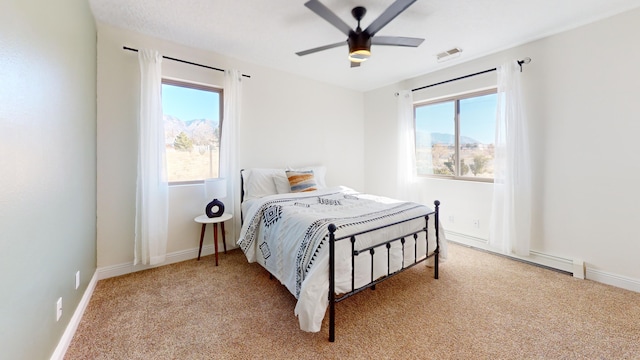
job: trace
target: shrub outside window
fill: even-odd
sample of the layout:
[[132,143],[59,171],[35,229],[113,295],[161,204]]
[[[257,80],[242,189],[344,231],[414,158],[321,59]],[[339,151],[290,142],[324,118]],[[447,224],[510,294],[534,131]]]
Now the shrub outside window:
[[414,105],[416,160],[416,169],[418,175],[482,181],[492,181],[495,149],[495,130],[497,99],[496,89],[472,93]]
[[165,134],[165,146],[167,165],[168,180],[170,184],[198,183],[207,178],[216,178],[219,174],[219,155],[222,106],[222,89],[179,81],[163,79],[162,91],[163,114]]

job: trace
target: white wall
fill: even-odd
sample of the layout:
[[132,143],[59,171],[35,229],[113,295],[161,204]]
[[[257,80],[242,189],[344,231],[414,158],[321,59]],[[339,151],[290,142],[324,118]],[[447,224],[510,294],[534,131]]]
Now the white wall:
[[[105,274],[112,275],[132,271],[133,249],[136,170],[136,122],[138,107],[139,75],[137,53],[123,50],[123,46],[135,48],[155,48],[164,55],[224,69],[235,68],[252,77],[243,81],[242,118],[239,128],[241,135],[239,164],[241,168],[298,166],[322,164],[328,167],[327,180],[328,185],[346,185],[361,190],[364,186],[363,94],[232,59],[221,55],[179,45],[147,36],[98,24],[98,188],[97,192],[98,230],[97,238],[98,266]],[[202,184],[170,187],[170,203],[168,251],[177,260],[197,256],[200,228],[192,219],[203,212],[205,204]],[[223,84],[223,73],[167,60],[163,60],[163,76],[218,86]],[[209,226],[205,245],[212,245],[211,230]],[[236,239],[227,239],[228,248],[234,245]]]
[[[395,174],[380,171],[380,163],[392,164],[396,153],[394,118],[396,105],[393,93],[402,88],[410,89],[492,68],[509,60],[532,57],[532,63],[525,66],[522,79],[530,124],[534,179],[534,232],[531,246],[534,253],[568,260],[581,259],[585,261],[588,278],[640,291],[640,268],[637,257],[640,252],[640,239],[634,221],[640,213],[640,163],[635,159],[640,123],[637,104],[640,97],[639,76],[640,48],[634,45],[636,36],[640,31],[640,8],[598,22],[429,74],[365,93],[365,191],[392,194]],[[473,182],[424,179],[422,200],[430,203],[436,198],[442,201],[443,221],[446,228],[463,240],[467,238],[469,243],[486,243],[491,210],[491,185]],[[495,81],[495,72],[480,79],[475,78],[416,92],[413,96],[426,98],[476,89]],[[480,219],[481,229],[471,227],[470,219]],[[448,222],[449,215],[454,216],[454,222]]]
[[[96,28],[86,0],[64,0],[52,2],[29,0],[2,0],[0,4],[0,294],[0,359],[46,359],[52,355],[96,269],[96,149]],[[56,321],[56,301],[62,296],[62,317]],[[80,270],[80,287],[75,289],[75,272]]]

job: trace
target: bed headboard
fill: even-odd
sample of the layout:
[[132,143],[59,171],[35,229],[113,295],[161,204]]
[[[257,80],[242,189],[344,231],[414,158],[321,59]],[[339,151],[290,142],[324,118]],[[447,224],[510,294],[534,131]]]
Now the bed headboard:
[[240,214],[241,224],[243,224],[243,217],[242,204],[244,200],[245,193],[244,186],[244,177],[243,179],[244,173],[244,169],[241,169],[240,172],[240,187],[241,193],[240,210]]
[[244,169],[241,169],[240,172],[240,180],[241,200],[241,204],[244,200],[245,193],[244,186]]

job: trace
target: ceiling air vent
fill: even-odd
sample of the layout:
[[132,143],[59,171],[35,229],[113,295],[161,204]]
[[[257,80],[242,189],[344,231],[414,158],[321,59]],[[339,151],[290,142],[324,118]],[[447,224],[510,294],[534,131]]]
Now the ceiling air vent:
[[454,48],[449,50],[439,53],[436,55],[438,63],[439,62],[441,62],[453,59],[459,56],[462,51],[462,49],[458,48]]

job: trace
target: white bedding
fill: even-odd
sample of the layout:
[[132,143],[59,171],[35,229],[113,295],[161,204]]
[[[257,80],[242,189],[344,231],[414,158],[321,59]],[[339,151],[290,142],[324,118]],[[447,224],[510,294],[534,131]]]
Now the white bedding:
[[[313,332],[319,331],[328,305],[328,226],[331,222],[337,226],[336,237],[347,235],[371,228],[430,213],[431,209],[423,205],[358,193],[346,187],[333,187],[310,192],[270,195],[243,203],[243,224],[238,244],[245,254],[249,262],[258,262],[286,286],[298,300],[295,310],[302,330]],[[364,247],[408,234],[423,228],[425,223],[424,218],[421,218],[356,237],[356,247]],[[336,248],[336,293],[345,293],[351,290],[351,273],[350,240],[338,241]],[[356,266],[355,289],[371,282],[371,256],[367,253],[357,257]],[[386,249],[382,248],[375,255],[374,279],[387,275]],[[402,268],[403,251],[397,241],[391,248],[391,273]],[[404,252],[405,266],[414,261],[414,242],[412,237],[407,237]],[[435,233],[432,217],[429,221],[429,255],[435,250]],[[418,242],[417,258],[425,258],[427,246],[422,232]],[[440,256],[446,254],[446,244],[444,236],[440,236]]]

